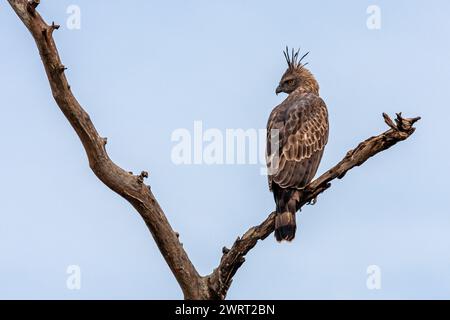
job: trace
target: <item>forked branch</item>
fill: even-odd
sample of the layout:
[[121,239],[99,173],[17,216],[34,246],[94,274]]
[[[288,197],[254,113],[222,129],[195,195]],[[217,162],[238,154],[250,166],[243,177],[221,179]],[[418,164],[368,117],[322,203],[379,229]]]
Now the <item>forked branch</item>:
[[[92,171],[105,185],[128,201],[140,214],[151,233],[160,251],[178,282],[186,299],[224,299],[231,284],[233,276],[245,260],[245,256],[259,241],[264,239],[274,231],[274,213],[270,214],[260,225],[250,228],[243,236],[238,238],[230,249],[224,248],[222,258],[219,265],[210,275],[203,277],[198,274],[178,238],[178,234],[171,227],[165,215],[148,186],[143,181],[149,175],[144,171],[139,175],[134,175],[116,165],[109,157],[105,148],[107,140],[99,135],[89,116],[76,99],[72,93],[64,72],[66,68],[61,62],[53,37],[53,31],[60,27],[55,24],[47,25],[36,10],[40,2],[39,0],[7,0],[33,36],[41,57],[55,101],[79,137],[85,149]],[[387,115],[383,115],[390,129],[382,134],[368,139],[349,152],[338,164],[308,185],[301,193],[299,207],[316,200],[317,196],[330,187],[330,182],[336,178],[340,179],[351,169],[362,164],[371,157],[395,144],[408,138],[415,131],[413,124],[421,118],[405,119],[398,113],[394,123]]]

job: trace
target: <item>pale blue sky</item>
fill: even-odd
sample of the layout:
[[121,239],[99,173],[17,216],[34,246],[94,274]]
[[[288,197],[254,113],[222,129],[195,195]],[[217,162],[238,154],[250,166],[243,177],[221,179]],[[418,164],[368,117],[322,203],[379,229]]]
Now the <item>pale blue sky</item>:
[[[450,298],[450,218],[448,133],[450,89],[449,1],[236,1],[161,1],[45,0],[38,8],[48,22],[54,20],[63,27],[54,35],[74,93],[90,114],[101,135],[109,137],[108,152],[118,164],[131,171],[149,170],[152,189],[200,273],[208,274],[219,262],[222,246],[229,245],[250,226],[261,222],[274,207],[265,177],[260,174],[258,165],[217,165],[177,166],[171,162],[171,133],[178,128],[192,129],[195,120],[202,120],[205,128],[264,128],[270,110],[284,98],[273,93],[286,64],[281,52],[285,45],[300,46],[311,52],[308,59],[329,109],[332,130],[319,173],[336,163],[358,142],[387,129],[380,114],[401,111],[407,116],[423,116],[416,133],[409,139],[355,169],[319,198],[315,207],[305,207],[298,219],[298,236],[292,244],[277,244],[272,236],[258,244],[236,276],[228,298],[322,298],[329,299],[344,298]],[[54,102],[33,39],[4,0],[0,6],[2,49],[0,53],[0,144],[2,156],[0,160],[0,298],[138,298],[182,298],[181,292],[139,215],[125,201],[107,189],[90,171],[80,142]],[[81,290],[73,291],[66,289],[66,267],[75,264],[82,268]],[[374,264],[381,267],[382,290],[366,289],[366,267]],[[66,8],[73,3],[81,8],[81,30],[66,29]],[[381,30],[368,30],[366,8],[374,4],[381,8]]]

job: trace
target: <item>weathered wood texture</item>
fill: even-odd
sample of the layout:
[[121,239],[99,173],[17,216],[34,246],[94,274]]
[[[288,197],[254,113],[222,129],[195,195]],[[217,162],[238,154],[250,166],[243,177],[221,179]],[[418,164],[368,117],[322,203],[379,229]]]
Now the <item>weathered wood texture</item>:
[[[89,116],[73,95],[64,72],[65,68],[61,61],[53,37],[53,32],[60,27],[54,24],[48,25],[36,10],[41,1],[35,0],[8,0],[10,5],[30,32],[35,41],[45,69],[55,101],[81,140],[87,155],[90,167],[95,174],[105,185],[128,201],[142,217],[153,237],[160,251],[179,284],[186,299],[224,299],[231,284],[233,276],[244,262],[246,254],[255,246],[258,241],[264,239],[274,231],[274,213],[272,213],[259,225],[251,228],[234,242],[231,249],[224,248],[222,258],[218,267],[209,275],[202,277],[194,267],[178,238],[178,234],[173,230],[165,215],[148,186],[143,182],[148,174],[144,171],[139,175],[134,175],[116,165],[109,157],[105,148],[107,140],[99,135]],[[394,123],[386,114],[382,114],[390,129],[382,134],[368,139],[349,152],[338,164],[310,183],[301,193],[299,208],[310,202],[315,201],[316,197],[330,187],[331,180],[342,178],[351,169],[362,164],[369,158],[401,141],[406,139],[415,131],[413,124],[421,118],[405,119],[398,113]]]

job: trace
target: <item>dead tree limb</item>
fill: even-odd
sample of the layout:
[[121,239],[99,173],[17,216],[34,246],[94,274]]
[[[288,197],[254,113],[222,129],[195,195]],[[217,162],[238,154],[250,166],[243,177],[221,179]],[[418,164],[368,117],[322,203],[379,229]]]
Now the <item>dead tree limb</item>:
[[[346,155],[339,163],[306,186],[299,196],[301,200],[298,206],[299,209],[306,204],[315,202],[317,197],[331,186],[331,181],[335,179],[342,179],[348,171],[357,166],[360,166],[370,158],[394,145],[399,142],[404,140],[414,133],[415,129],[412,125],[420,119],[419,117],[409,119],[403,118],[399,112],[394,123],[387,114],[383,113],[386,124],[391,128],[380,135],[372,137],[362,142],[354,149],[349,151]],[[245,260],[245,256],[256,244],[259,240],[263,240],[274,231],[274,222],[275,214],[273,211],[260,225],[250,228],[242,237],[238,237],[231,248],[224,250],[220,264],[209,277],[209,285],[213,293],[218,295],[216,299],[224,299],[232,281],[233,276]]]
[[148,186],[143,183],[146,173],[136,176],[121,168],[111,161],[106,151],[105,147],[107,140],[99,135],[89,116],[80,105],[72,93],[64,72],[65,68],[60,59],[52,34],[57,27],[54,23],[48,26],[36,10],[38,1],[16,0],[8,0],[9,3],[31,33],[37,45],[50,85],[54,99],[78,135],[85,149],[91,169],[102,182],[115,192],[130,202],[143,218],[167,263],[175,276],[183,292],[186,299],[204,299],[204,281],[193,265],[162,210]]
[[[223,248],[223,255],[219,265],[210,275],[203,277],[199,275],[179,241],[178,235],[172,228],[165,215],[148,186],[143,181],[149,175],[144,171],[139,175],[134,175],[116,165],[109,157],[105,148],[107,139],[100,136],[86,112],[80,105],[72,93],[64,72],[66,68],[61,62],[53,37],[53,31],[60,27],[53,23],[48,26],[36,10],[40,2],[39,0],[7,0],[11,6],[33,36],[40,54],[50,85],[53,96],[57,104],[81,140],[87,155],[90,167],[94,173],[105,185],[128,201],[140,214],[151,233],[160,251],[182,289],[185,299],[224,299],[231,284],[233,276],[245,260],[245,256],[259,241],[264,239],[274,231],[274,213],[270,214],[260,225],[250,228],[243,236],[238,238],[230,249]],[[398,113],[394,123],[386,114],[382,114],[390,129],[382,134],[368,139],[349,152],[338,164],[308,185],[300,194],[299,209],[304,205],[315,200],[317,196],[330,187],[330,182],[336,178],[340,179],[351,169],[362,164],[371,157],[408,138],[415,131],[413,124],[421,118],[405,119]]]

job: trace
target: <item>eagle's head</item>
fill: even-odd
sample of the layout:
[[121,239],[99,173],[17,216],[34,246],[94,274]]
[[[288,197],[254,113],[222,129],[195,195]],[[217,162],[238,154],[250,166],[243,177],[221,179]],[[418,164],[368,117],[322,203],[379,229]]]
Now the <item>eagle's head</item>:
[[304,67],[308,64],[301,61],[307,56],[309,52],[306,53],[298,60],[300,48],[296,53],[293,48],[291,54],[289,54],[288,47],[286,47],[286,51],[283,52],[286,59],[288,65],[287,69],[283,75],[276,90],[277,95],[282,92],[289,94],[297,90],[297,89],[304,92],[312,92],[318,95],[319,88],[318,84],[311,72]]

